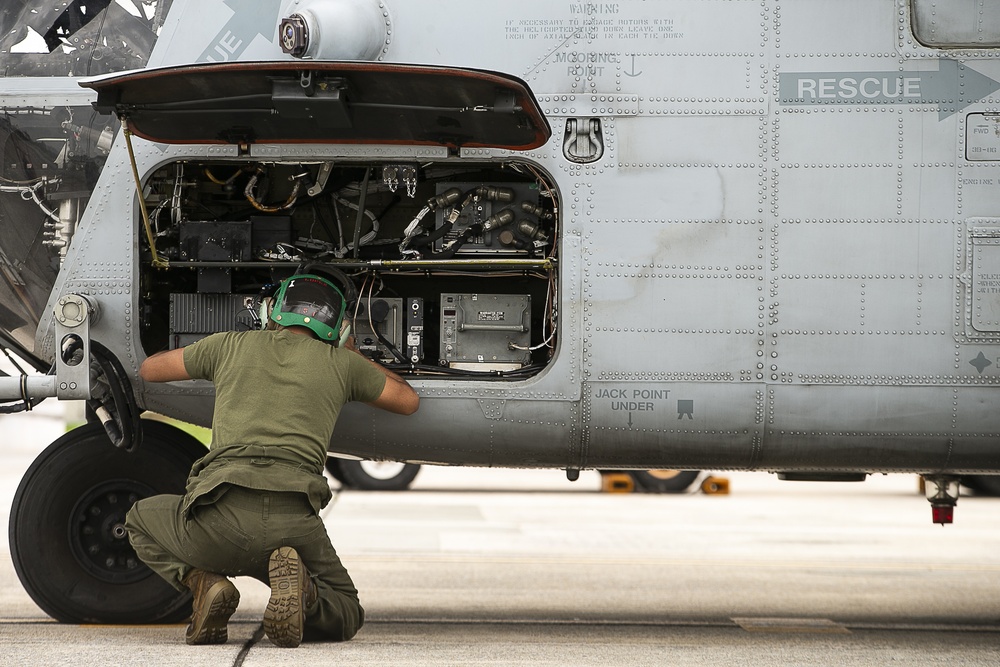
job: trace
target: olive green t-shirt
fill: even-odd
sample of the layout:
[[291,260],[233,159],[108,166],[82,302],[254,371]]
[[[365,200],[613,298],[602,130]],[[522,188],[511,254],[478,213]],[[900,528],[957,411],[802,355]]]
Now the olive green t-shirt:
[[387,378],[373,364],[355,353],[306,336],[279,330],[217,333],[184,348],[184,365],[190,377],[214,381],[216,389],[210,452],[195,464],[188,482],[185,510],[223,483],[269,491],[299,491],[307,494],[317,512],[332,496],[322,474],[333,429],[343,404],[349,401],[372,402],[380,396]]

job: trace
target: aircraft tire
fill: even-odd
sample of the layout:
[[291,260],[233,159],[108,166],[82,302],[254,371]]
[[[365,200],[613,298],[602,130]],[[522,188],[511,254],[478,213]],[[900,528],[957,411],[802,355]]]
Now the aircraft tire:
[[177,591],[138,560],[123,528],[124,516],[135,500],[161,493],[182,493],[192,463],[207,451],[195,438],[168,424],[143,419],[143,445],[132,453],[113,447],[101,424],[90,424],[74,429],[53,442],[35,459],[20,482],[12,504],[9,529],[10,550],[15,570],[27,593],[42,610],[59,622],[134,624],[182,622],[190,613],[190,593]]
[[1000,475],[965,475],[961,478],[963,484],[974,491],[979,495],[996,497],[1000,496]]
[[325,467],[326,471],[338,482],[343,486],[348,486],[343,476],[341,469],[341,464],[343,460],[333,456],[328,456],[326,460]]
[[380,462],[339,459],[337,462],[344,486],[351,489],[381,491],[400,491],[408,489],[410,485],[420,470],[420,465],[412,464],[380,463]]
[[680,493],[686,491],[699,477],[701,471],[663,470],[649,470],[645,471],[629,471],[628,473],[632,478],[638,488],[644,491],[652,493]]

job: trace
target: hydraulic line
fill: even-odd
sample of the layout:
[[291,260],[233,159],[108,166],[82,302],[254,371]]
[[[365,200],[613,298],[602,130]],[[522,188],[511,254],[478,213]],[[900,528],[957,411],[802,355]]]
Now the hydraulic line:
[[249,203],[258,210],[270,213],[279,212],[291,208],[295,203],[302,185],[302,175],[293,177],[294,183],[291,193],[283,204],[273,206],[264,204],[257,200],[254,193],[254,190],[260,176],[264,174],[264,167],[259,167],[251,177],[244,189],[244,194]]
[[106,378],[112,398],[110,406],[94,399],[87,401],[88,405],[100,419],[113,445],[128,452],[133,452],[141,445],[142,429],[140,418],[141,412],[135,400],[131,385],[124,368],[116,356],[101,343],[91,340],[91,353]]

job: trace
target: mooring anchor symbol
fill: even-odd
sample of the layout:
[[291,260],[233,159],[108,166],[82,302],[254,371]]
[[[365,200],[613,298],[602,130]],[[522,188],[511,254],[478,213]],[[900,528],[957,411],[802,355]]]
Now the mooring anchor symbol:
[[642,74],[642,71],[636,72],[635,69],[635,54],[631,54],[631,70],[626,72],[625,71],[626,76],[632,77],[636,77]]

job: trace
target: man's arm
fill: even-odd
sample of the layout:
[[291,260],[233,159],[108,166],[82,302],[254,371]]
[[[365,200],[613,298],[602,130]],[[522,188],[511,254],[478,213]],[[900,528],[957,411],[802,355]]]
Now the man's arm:
[[380,364],[371,360],[354,347],[354,336],[350,336],[344,346],[347,349],[353,351],[368,363],[375,367],[387,378],[381,394],[376,400],[366,404],[397,414],[410,415],[416,412],[419,406],[419,396],[407,382],[402,377]]
[[172,350],[159,352],[145,359],[139,368],[139,375],[145,382],[166,382],[191,379],[184,364],[183,354],[184,347]]
[[378,399],[367,404],[397,414],[410,415],[416,412],[419,406],[419,396],[409,384],[402,377],[378,363],[368,360],[386,376],[386,383]]

